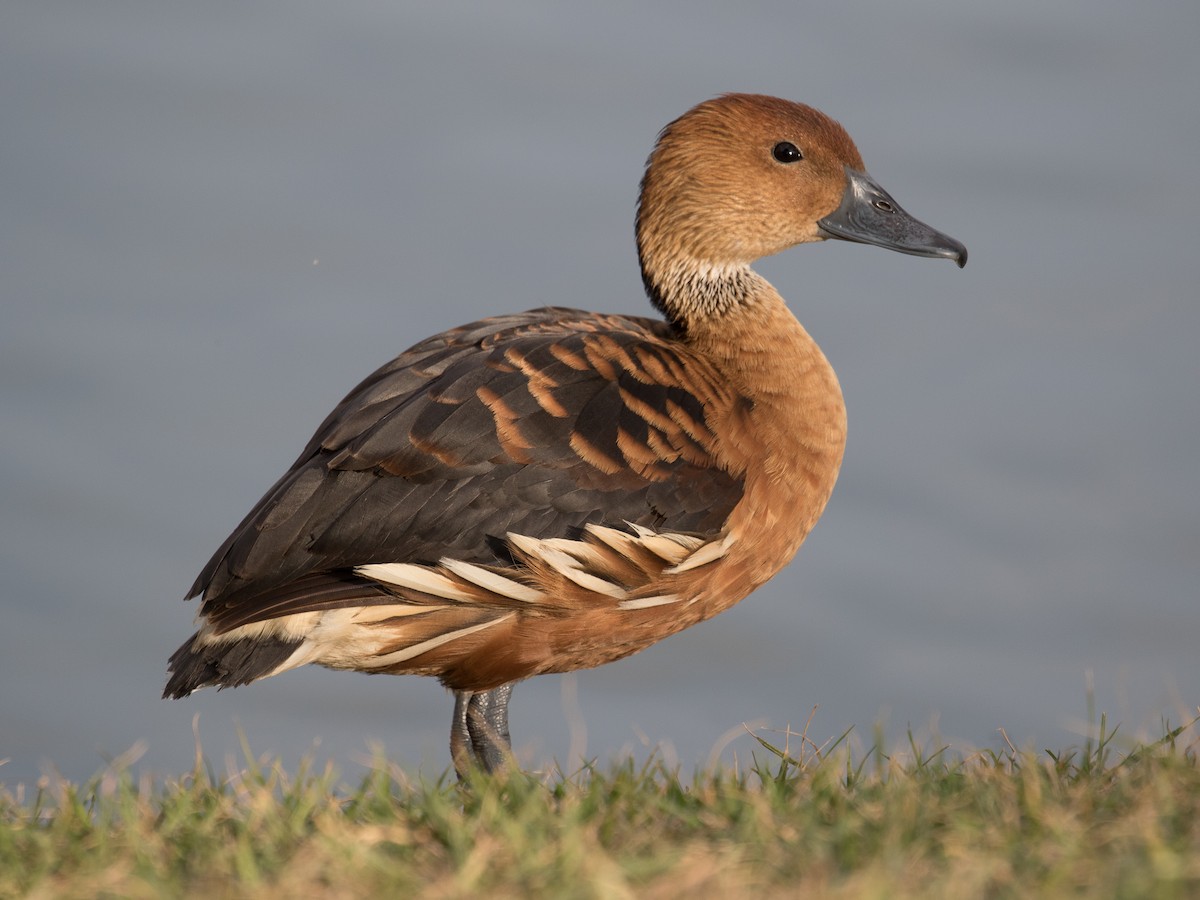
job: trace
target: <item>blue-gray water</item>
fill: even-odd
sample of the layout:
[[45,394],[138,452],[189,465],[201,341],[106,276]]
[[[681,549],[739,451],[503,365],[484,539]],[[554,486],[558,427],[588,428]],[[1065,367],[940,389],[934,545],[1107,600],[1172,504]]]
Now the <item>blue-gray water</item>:
[[[790,568],[731,612],[608,668],[521,685],[513,702],[513,730],[526,764],[599,756],[664,744],[685,763],[702,762],[740,722],[798,726],[820,704],[810,735],[937,729],[959,747],[997,744],[999,726],[1017,743],[1056,747],[1078,741],[1089,671],[1098,705],[1133,735],[1200,704],[1200,254],[1196,246],[1200,6],[1192,2],[1077,2],[607,3],[584,12],[561,5],[359,2],[329,4],[6,3],[0,26],[0,753],[0,781],[29,781],[50,765],[77,779],[144,739],[143,765],[173,773],[190,766],[196,712],[205,749],[218,759],[236,750],[239,722],[255,751],[294,757],[312,746],[350,770],[376,740],[404,767],[442,770],[451,702],[436,682],[305,670],[234,691],[160,701],[166,657],[190,632],[194,605],[179,600],[211,552],[296,454],[326,412],[361,376],[426,334],[486,315],[550,303],[645,313],[631,234],[636,185],[657,129],[697,101],[730,89],[772,93],[808,102],[838,117],[855,137],[872,172],[911,212],[969,245],[968,268],[834,242],[798,248],[760,265],[825,349],[842,378],[852,424],[845,466],[827,514]],[[745,758],[755,745],[742,735],[724,751]]]

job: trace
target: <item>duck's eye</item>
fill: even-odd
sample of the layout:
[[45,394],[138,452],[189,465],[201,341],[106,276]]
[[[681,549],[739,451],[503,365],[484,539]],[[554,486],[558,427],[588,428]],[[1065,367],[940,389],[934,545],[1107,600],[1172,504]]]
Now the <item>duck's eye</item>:
[[776,144],[773,149],[772,154],[775,160],[785,164],[794,162],[804,159],[801,151],[791,142],[784,141]]

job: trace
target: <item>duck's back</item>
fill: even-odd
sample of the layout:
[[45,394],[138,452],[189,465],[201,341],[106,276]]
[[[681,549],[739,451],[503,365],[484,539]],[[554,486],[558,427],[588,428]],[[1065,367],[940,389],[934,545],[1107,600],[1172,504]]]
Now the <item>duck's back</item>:
[[188,596],[203,595],[202,614],[217,632],[301,612],[395,600],[374,583],[352,574],[357,566],[400,563],[433,566],[446,559],[478,565],[512,566],[514,561],[505,537],[511,533],[538,539],[578,539],[588,523],[709,537],[718,533],[742,494],[742,478],[723,470],[715,457],[708,408],[734,402],[710,369],[688,352],[665,322],[544,307],[517,315],[485,319],[424,340],[375,372],[351,392],[325,420],[293,466],[261,500],[208,562]]

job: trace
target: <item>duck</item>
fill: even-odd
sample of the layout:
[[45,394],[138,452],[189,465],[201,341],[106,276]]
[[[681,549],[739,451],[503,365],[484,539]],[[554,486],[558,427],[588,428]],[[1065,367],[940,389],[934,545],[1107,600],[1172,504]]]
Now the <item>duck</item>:
[[460,778],[513,765],[507,708],[516,683],[534,676],[589,668],[622,659],[734,606],[791,561],[827,505],[842,462],[847,416],[835,370],[774,287],[750,267],[757,260],[800,244],[839,239],[966,265],[966,246],[912,217],[870,176],[854,143],[841,124],[810,106],[766,95],[733,93],[703,101],[663,128],[646,163],[636,212],[636,244],[645,292],[660,317],[641,317],[548,306],[484,319],[422,340],[370,375],[335,407],[291,466],[213,554],[184,599],[200,598],[195,633],[170,657],[164,697],[181,698],[202,687],[234,688],[308,664],[359,672],[432,676],[454,694],[449,754]]

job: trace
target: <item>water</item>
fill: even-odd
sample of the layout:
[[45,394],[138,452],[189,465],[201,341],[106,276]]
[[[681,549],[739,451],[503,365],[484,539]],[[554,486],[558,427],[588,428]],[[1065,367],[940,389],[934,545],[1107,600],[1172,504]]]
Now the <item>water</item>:
[[1017,743],[1058,747],[1078,740],[1089,677],[1098,703],[1132,735],[1199,703],[1200,365],[1194,214],[1200,203],[1195,167],[1198,8],[1189,3],[863,3],[808,10],[791,3],[609,5],[584,12],[527,2],[487,8],[354,2],[304,12],[288,4],[113,4],[9,4],[0,38],[0,247],[0,756],[4,781],[30,781],[49,766],[81,779],[140,740],[148,748],[140,765],[175,773],[191,765],[194,714],[207,754],[237,754],[239,725],[255,751],[293,758],[314,746],[350,771],[376,740],[403,766],[442,771],[451,702],[436,682],[304,670],[238,690],[160,701],[166,656],[189,634],[193,608],[178,601],[210,553],[290,461],[325,413],[362,375],[425,335],[481,316],[549,303],[645,313],[631,236],[636,183],[657,129],[695,102],[725,90],[753,90],[810,102],[839,118],[855,137],[873,174],[914,214],[966,242],[972,254],[967,269],[839,243],[798,249],[760,264],[839,369],[852,422],[845,466],[828,512],[791,568],[732,611],[613,667],[521,685],[513,702],[513,732],[527,766],[657,747],[688,765],[754,750],[740,723],[798,727],[819,703],[811,734],[937,729],[959,747],[996,744],[999,726]]

